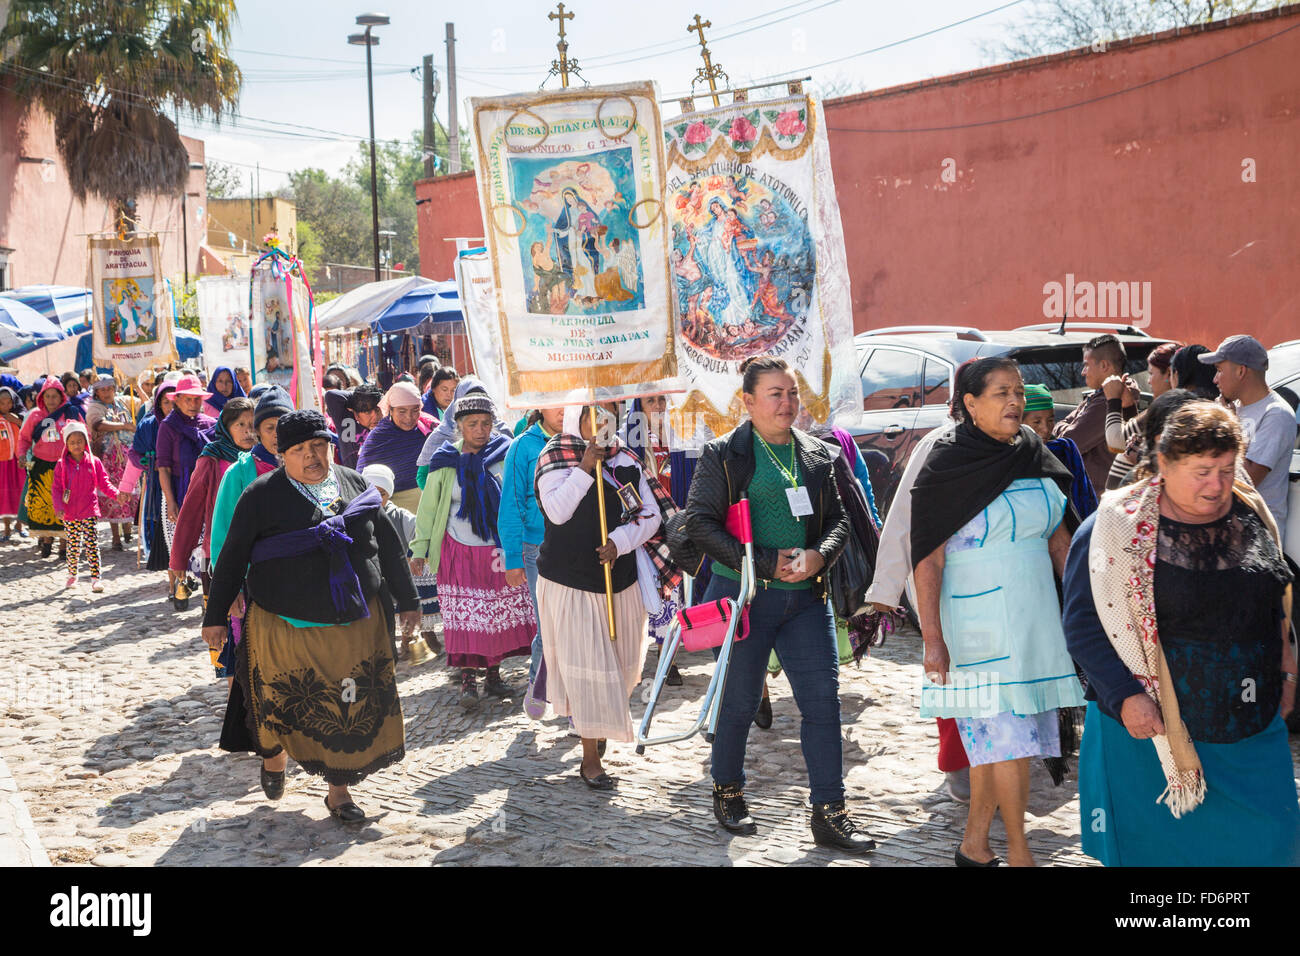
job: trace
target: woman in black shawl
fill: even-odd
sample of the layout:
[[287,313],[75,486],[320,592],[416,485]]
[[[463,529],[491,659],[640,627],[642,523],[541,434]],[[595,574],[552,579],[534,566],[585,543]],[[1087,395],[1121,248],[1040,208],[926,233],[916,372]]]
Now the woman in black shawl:
[[1004,358],[984,358],[966,363],[958,371],[952,409],[959,426],[933,446],[913,488],[911,539],[924,652],[921,716],[954,718],[971,764],[971,797],[964,839],[953,855],[958,866],[994,866],[1001,862],[990,849],[988,835],[994,812],[1002,813],[1011,865],[1034,865],[1024,833],[1030,758],[1060,756],[1058,708],[1082,706],[1082,689],[1065,645],[1054,575],[1062,575],[1071,537],[1066,521],[1072,475],[1023,421],[1025,388],[1016,361]]

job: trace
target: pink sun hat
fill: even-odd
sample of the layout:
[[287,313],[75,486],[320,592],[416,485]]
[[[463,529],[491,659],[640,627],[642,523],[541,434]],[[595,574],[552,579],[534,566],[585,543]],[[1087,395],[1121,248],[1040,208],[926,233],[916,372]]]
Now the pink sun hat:
[[197,375],[184,375],[175,381],[175,396],[194,396],[204,399],[212,397],[212,393],[205,390]]

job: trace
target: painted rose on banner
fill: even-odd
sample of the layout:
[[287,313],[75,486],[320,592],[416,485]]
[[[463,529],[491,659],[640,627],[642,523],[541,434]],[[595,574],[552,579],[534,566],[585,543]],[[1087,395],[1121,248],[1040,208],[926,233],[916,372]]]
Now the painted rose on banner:
[[665,124],[669,169],[667,200],[671,228],[670,253],[678,326],[678,368],[688,392],[679,406],[682,421],[703,419],[707,429],[718,435],[737,424],[741,415],[739,364],[747,357],[765,353],[785,358],[798,375],[804,407],[815,420],[857,417],[862,405],[853,344],[853,321],[846,256],[820,107],[802,94],[776,101],[734,104],[684,116]]

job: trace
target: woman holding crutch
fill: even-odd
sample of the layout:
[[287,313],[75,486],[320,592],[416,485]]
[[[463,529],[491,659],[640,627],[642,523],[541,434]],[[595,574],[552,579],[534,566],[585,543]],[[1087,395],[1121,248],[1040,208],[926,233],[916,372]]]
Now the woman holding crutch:
[[847,541],[850,527],[831,472],[838,449],[791,427],[801,408],[796,378],[784,359],[761,355],[742,362],[743,399],[749,420],[705,446],[691,486],[686,509],[686,532],[713,561],[713,575],[703,603],[738,597],[743,545],[725,529],[727,510],[747,492],[750,503],[758,588],[749,606],[749,635],[735,644],[712,749],[713,802],[716,819],[727,831],[749,835],[757,831],[744,799],[744,758],[748,731],[760,703],[767,662],[773,649],[786,673],[802,716],[801,740],[810,783],[812,807],[811,828],[816,843],[862,854],[876,845],[848,816],[844,796],[835,620],[827,599],[825,576]]

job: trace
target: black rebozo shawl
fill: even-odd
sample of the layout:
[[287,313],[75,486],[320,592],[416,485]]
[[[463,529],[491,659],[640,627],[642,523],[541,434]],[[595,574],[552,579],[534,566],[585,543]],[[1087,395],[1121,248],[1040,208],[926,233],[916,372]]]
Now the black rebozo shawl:
[[960,423],[949,437],[934,444],[918,476],[912,491],[911,551],[913,568],[992,502],[1016,479],[1046,477],[1055,481],[1067,498],[1066,527],[1072,532],[1080,521],[1069,502],[1073,474],[1051,452],[1032,429],[1022,424],[1016,442],[1010,444],[993,439],[971,423]]

